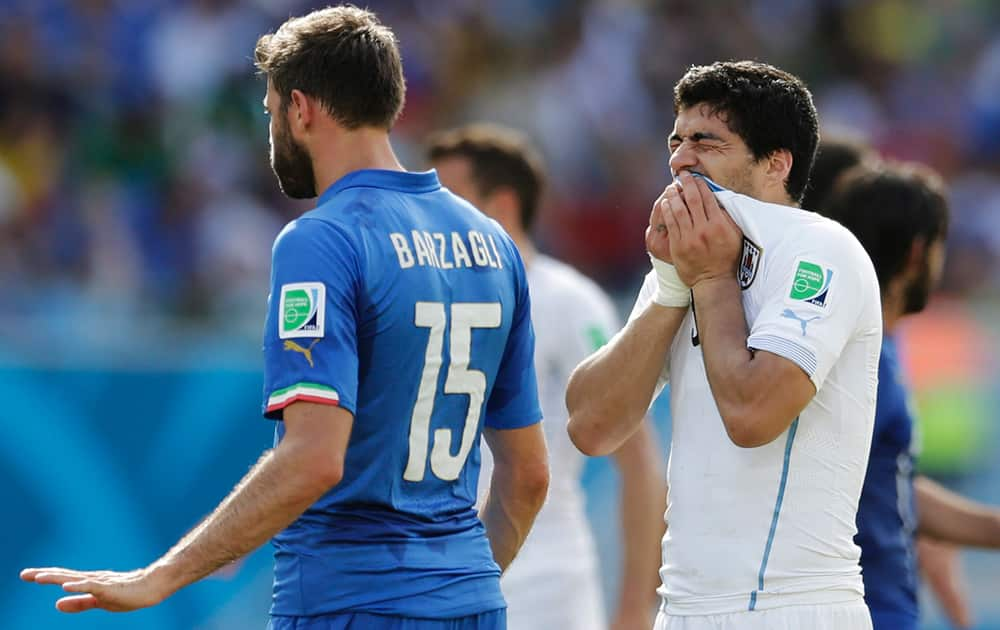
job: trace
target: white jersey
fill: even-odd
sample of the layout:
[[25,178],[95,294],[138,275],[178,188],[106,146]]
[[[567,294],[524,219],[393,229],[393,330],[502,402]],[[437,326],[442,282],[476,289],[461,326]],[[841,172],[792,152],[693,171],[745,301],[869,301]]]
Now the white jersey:
[[[546,500],[523,547],[502,578],[501,586],[508,603],[508,623],[511,628],[606,628],[597,554],[585,511],[585,500],[580,481],[585,458],[569,440],[567,429],[568,414],[565,404],[566,387],[572,370],[617,332],[620,326],[613,304],[596,284],[569,266],[546,256],[536,255],[529,264],[527,276],[531,298],[531,314],[536,337],[535,360],[539,396],[550,463],[550,484]],[[482,448],[483,464],[480,479],[480,497],[487,491],[492,468],[492,460],[488,448]]]
[[[864,596],[859,564],[860,549],[854,543],[856,512],[866,469],[873,428],[881,334],[880,296],[876,275],[869,257],[853,235],[837,223],[805,210],[762,202],[713,186],[717,198],[745,233],[739,277],[749,334],[748,347],[780,355],[803,368],[818,392],[785,433],[767,445],[749,449],[736,446],[727,435],[707,380],[694,309],[689,311],[672,344],[659,387],[666,382],[669,367],[672,444],[668,467],[669,497],[661,573],[665,612],[671,615],[711,615],[791,605],[845,602]],[[657,278],[648,275],[633,311],[633,319],[652,301]]]

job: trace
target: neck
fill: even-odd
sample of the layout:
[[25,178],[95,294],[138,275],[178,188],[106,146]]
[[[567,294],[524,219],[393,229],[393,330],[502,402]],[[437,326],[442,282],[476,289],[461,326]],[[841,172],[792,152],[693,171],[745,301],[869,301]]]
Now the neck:
[[787,191],[783,185],[772,187],[765,184],[756,185],[752,182],[748,182],[742,186],[734,186],[728,189],[734,192],[747,196],[762,202],[799,208],[799,204],[788,195]]
[[790,197],[784,187],[779,188],[781,189],[766,189],[761,196],[757,197],[760,201],[798,208],[799,204]]
[[882,305],[883,327],[884,334],[891,334],[896,328],[904,313],[904,299],[903,292],[898,285],[891,285],[889,291],[882,296]]
[[526,232],[518,227],[518,228],[507,230],[515,244],[526,268],[530,265],[537,252],[534,244]]
[[365,127],[355,130],[342,132],[331,137],[327,142],[319,143],[311,148],[317,193],[321,194],[339,179],[351,172],[364,169],[379,169],[399,171],[405,171],[395,154],[389,141],[388,132],[383,129]]

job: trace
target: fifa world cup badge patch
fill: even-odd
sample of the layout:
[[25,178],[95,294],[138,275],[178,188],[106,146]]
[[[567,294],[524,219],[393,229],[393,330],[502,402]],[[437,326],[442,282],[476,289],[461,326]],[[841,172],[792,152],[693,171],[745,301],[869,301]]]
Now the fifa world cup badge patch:
[[810,305],[821,308],[826,308],[830,303],[830,294],[833,278],[836,274],[832,268],[799,257],[796,262],[789,293],[785,301],[790,304],[801,305]]
[[748,289],[752,284],[756,276],[763,249],[744,235],[742,254],[738,274],[739,283],[742,290]]
[[325,285],[320,282],[289,283],[281,286],[278,314],[278,335],[280,339],[301,338],[320,338],[324,336],[325,308]]

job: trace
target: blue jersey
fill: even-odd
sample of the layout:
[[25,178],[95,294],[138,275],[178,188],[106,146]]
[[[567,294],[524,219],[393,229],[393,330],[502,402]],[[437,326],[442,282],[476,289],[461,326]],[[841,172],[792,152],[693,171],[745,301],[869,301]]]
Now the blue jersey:
[[[265,336],[265,416],[280,420],[284,407],[298,400],[340,405],[355,415],[341,481],[275,538],[275,576],[272,615],[312,615],[348,611],[428,618],[453,618],[504,608],[498,568],[474,508],[480,464],[479,442],[482,428],[515,429],[540,421],[533,363],[534,341],[525,271],[515,246],[499,225],[441,186],[435,172],[417,173],[365,170],[343,176],[320,197],[316,208],[289,224],[275,240],[269,305]],[[280,441],[285,427],[279,422],[275,439]]]
[[880,359],[875,424],[870,458],[858,509],[856,542],[861,548],[861,564],[867,602],[871,611],[875,630],[914,630],[918,627],[917,574],[915,563],[914,536],[917,522],[913,488],[914,462],[914,419],[909,402],[908,392],[903,382],[895,339],[885,335]]

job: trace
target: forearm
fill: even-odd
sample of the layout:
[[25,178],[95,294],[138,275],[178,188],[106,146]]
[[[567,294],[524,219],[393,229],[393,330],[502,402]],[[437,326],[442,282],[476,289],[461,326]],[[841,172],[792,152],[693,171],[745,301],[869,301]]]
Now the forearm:
[[666,482],[652,431],[645,425],[615,454],[621,478],[621,515],[623,555],[622,578],[617,611],[652,611],[657,599],[656,590],[660,583],[659,570],[661,562],[660,545],[665,530],[664,515],[666,504]]
[[919,519],[918,532],[929,537],[961,546],[969,546],[987,548],[1000,548],[1000,512],[996,509],[967,499],[945,488],[925,477],[920,476],[914,481]]
[[784,433],[815,396],[817,391],[811,376],[795,361],[781,354],[764,350],[752,350],[747,347],[748,333],[739,286],[734,276],[719,276],[696,284],[694,288],[695,310],[706,373],[715,402],[728,436],[735,445],[745,448],[757,447],[769,443]]
[[642,421],[651,403],[658,379],[668,359],[669,348],[687,312],[687,308],[664,307],[652,303],[639,317],[632,321],[606,345],[580,364],[573,373],[567,386],[566,403],[570,414],[568,430],[575,445],[588,455],[605,455],[617,449],[636,429]]
[[173,592],[210,574],[220,568],[252,551],[289,525],[322,495],[330,487],[318,481],[315,475],[291,452],[279,445],[276,449],[266,452],[250,471],[210,515],[177,543],[172,549],[150,567],[169,576]]
[[547,482],[541,487],[517,488],[517,477],[506,474],[499,467],[494,469],[489,495],[480,513],[494,558],[501,570],[505,571],[517,554],[524,542],[539,511],[544,503],[547,487]]
[[747,347],[748,331],[738,282],[734,276],[700,282],[693,290],[697,325],[707,375],[712,393],[724,422],[729,418],[734,418],[752,402],[759,390],[753,380],[752,366],[753,354]]

